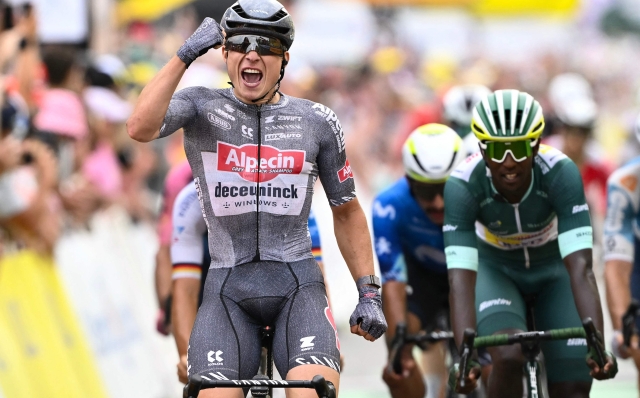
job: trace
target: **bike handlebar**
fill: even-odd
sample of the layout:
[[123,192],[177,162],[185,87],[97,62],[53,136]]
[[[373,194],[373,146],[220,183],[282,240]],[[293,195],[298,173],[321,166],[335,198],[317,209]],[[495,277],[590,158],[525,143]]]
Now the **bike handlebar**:
[[494,346],[507,345],[532,341],[551,340],[560,340],[574,338],[586,338],[590,346],[595,348],[597,357],[596,360],[600,367],[604,366],[606,357],[602,347],[602,343],[598,341],[597,331],[591,318],[587,317],[582,321],[583,327],[557,329],[546,331],[540,331],[526,332],[511,334],[502,334],[479,337],[475,337],[475,330],[471,329],[466,329],[464,335],[463,342],[460,351],[460,362],[458,379],[461,388],[465,388],[465,382],[466,368],[471,357],[472,351],[472,347],[477,348]]
[[390,346],[389,353],[390,361],[388,370],[398,374],[402,374],[402,349],[408,344],[433,343],[454,338],[453,337],[453,332],[448,331],[432,332],[429,333],[423,332],[413,335],[407,335],[407,325],[403,322],[399,322],[396,327],[396,333]]
[[202,389],[217,388],[239,388],[246,387],[263,386],[275,388],[305,388],[314,389],[320,398],[336,398],[335,386],[321,375],[317,375],[311,380],[212,380],[203,379],[200,375],[195,375],[190,378],[189,383],[184,387],[183,394],[183,398],[196,398]]

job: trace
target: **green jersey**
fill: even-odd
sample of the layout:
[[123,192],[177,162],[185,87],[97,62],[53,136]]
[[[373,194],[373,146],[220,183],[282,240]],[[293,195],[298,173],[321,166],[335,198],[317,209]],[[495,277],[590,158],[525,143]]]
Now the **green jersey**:
[[498,193],[492,183],[490,172],[480,154],[469,157],[452,174],[446,184],[444,195],[445,207],[444,238],[447,267],[477,270],[479,249],[482,258],[508,265],[524,264],[528,268],[532,265],[556,261],[576,251],[592,247],[592,230],[581,178],[578,168],[568,157],[558,150],[542,144],[534,163],[531,186],[518,204],[510,204]]

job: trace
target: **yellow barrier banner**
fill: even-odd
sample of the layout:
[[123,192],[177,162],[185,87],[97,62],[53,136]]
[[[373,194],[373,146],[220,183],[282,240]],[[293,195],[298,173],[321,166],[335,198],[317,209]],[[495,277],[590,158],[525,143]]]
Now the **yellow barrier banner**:
[[580,0],[484,0],[475,0],[471,5],[472,11],[480,15],[509,15],[520,14],[524,15],[531,14],[546,14],[565,15],[572,14],[578,11],[580,4]]
[[63,398],[107,397],[106,391],[99,376],[89,348],[60,283],[52,259],[28,251],[23,251],[0,260],[0,335],[1,359],[6,366],[0,366],[0,383],[6,398],[38,397]]

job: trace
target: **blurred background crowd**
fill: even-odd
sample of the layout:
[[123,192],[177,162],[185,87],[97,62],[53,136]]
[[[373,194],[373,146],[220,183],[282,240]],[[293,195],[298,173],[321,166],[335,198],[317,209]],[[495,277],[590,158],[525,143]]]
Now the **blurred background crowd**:
[[[528,91],[544,105],[549,143],[560,147],[583,167],[590,199],[598,210],[604,209],[604,182],[609,171],[635,154],[639,146],[631,133],[635,115],[640,111],[640,85],[638,73],[640,18],[634,1],[608,0],[523,1],[516,3],[496,0],[300,1],[285,2],[296,23],[297,36],[282,92],[325,103],[336,111],[344,128],[351,165],[357,175],[361,194],[372,196],[401,174],[399,148],[410,131],[422,123],[443,121],[442,98],[450,87],[460,84],[482,84],[492,89],[515,88]],[[2,92],[2,139],[0,143],[0,225],[2,250],[24,245],[50,252],[65,229],[81,227],[95,211],[114,205],[124,206],[134,221],[156,222],[161,206],[162,183],[167,170],[185,159],[179,134],[150,146],[140,145],[127,138],[124,124],[140,91],[206,15],[218,19],[232,1],[139,0],[47,1],[23,2],[16,0],[3,5],[0,44],[0,65]],[[214,88],[228,86],[220,53],[213,50],[189,69],[180,87],[199,85]]]
[[[640,106],[640,8],[635,0],[283,0],[296,25],[296,36],[281,92],[320,102],[334,109],[345,131],[346,146],[361,197],[370,198],[403,174],[399,149],[410,132],[421,124],[444,121],[443,98],[452,86],[478,83],[492,89],[515,88],[529,92],[543,105],[546,121],[545,142],[560,148],[580,166],[596,226],[603,217],[606,206],[605,178],[618,166],[640,153],[640,146],[632,131]],[[90,231],[92,217],[115,206],[126,211],[130,224],[160,224],[164,183],[168,171],[186,160],[180,133],[145,146],[128,138],[125,125],[139,92],[207,15],[218,20],[233,0],[3,0],[0,17],[0,257],[24,248],[51,255],[64,235],[79,230]],[[219,51],[212,50],[189,68],[180,86],[228,87],[226,71]]]

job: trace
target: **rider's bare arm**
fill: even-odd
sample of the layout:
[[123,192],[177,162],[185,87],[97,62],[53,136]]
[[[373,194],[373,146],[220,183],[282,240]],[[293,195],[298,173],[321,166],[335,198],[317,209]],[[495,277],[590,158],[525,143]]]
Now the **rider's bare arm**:
[[597,329],[602,332],[604,338],[603,325],[603,315],[594,273],[592,269],[592,249],[584,249],[572,253],[566,256],[563,260],[570,277],[572,290],[577,309],[581,319],[591,317]]
[[382,285],[383,307],[383,311],[389,327],[386,337],[387,346],[393,340],[398,323],[406,322],[407,303],[406,283],[398,281],[387,281]]
[[172,293],[173,297],[171,319],[172,317],[173,332],[178,351],[180,357],[187,354],[188,344],[192,328],[195,320],[198,307],[198,298],[201,280],[193,278],[180,278],[173,281]]
[[623,260],[614,259],[606,261],[604,277],[605,277],[607,303],[609,312],[614,330],[622,330],[622,317],[626,310],[631,300],[630,285],[631,274],[633,267],[633,263]]
[[169,106],[172,97],[186,69],[185,63],[175,55],[146,86],[142,91],[137,101],[133,112],[126,124],[129,136],[135,140],[142,142],[148,142],[159,137],[164,118]]
[[372,247],[366,218],[357,198],[355,198],[339,206],[332,206],[334,226],[334,231],[339,248],[342,255],[345,260],[354,280],[357,281],[360,277],[374,274],[373,257]]

